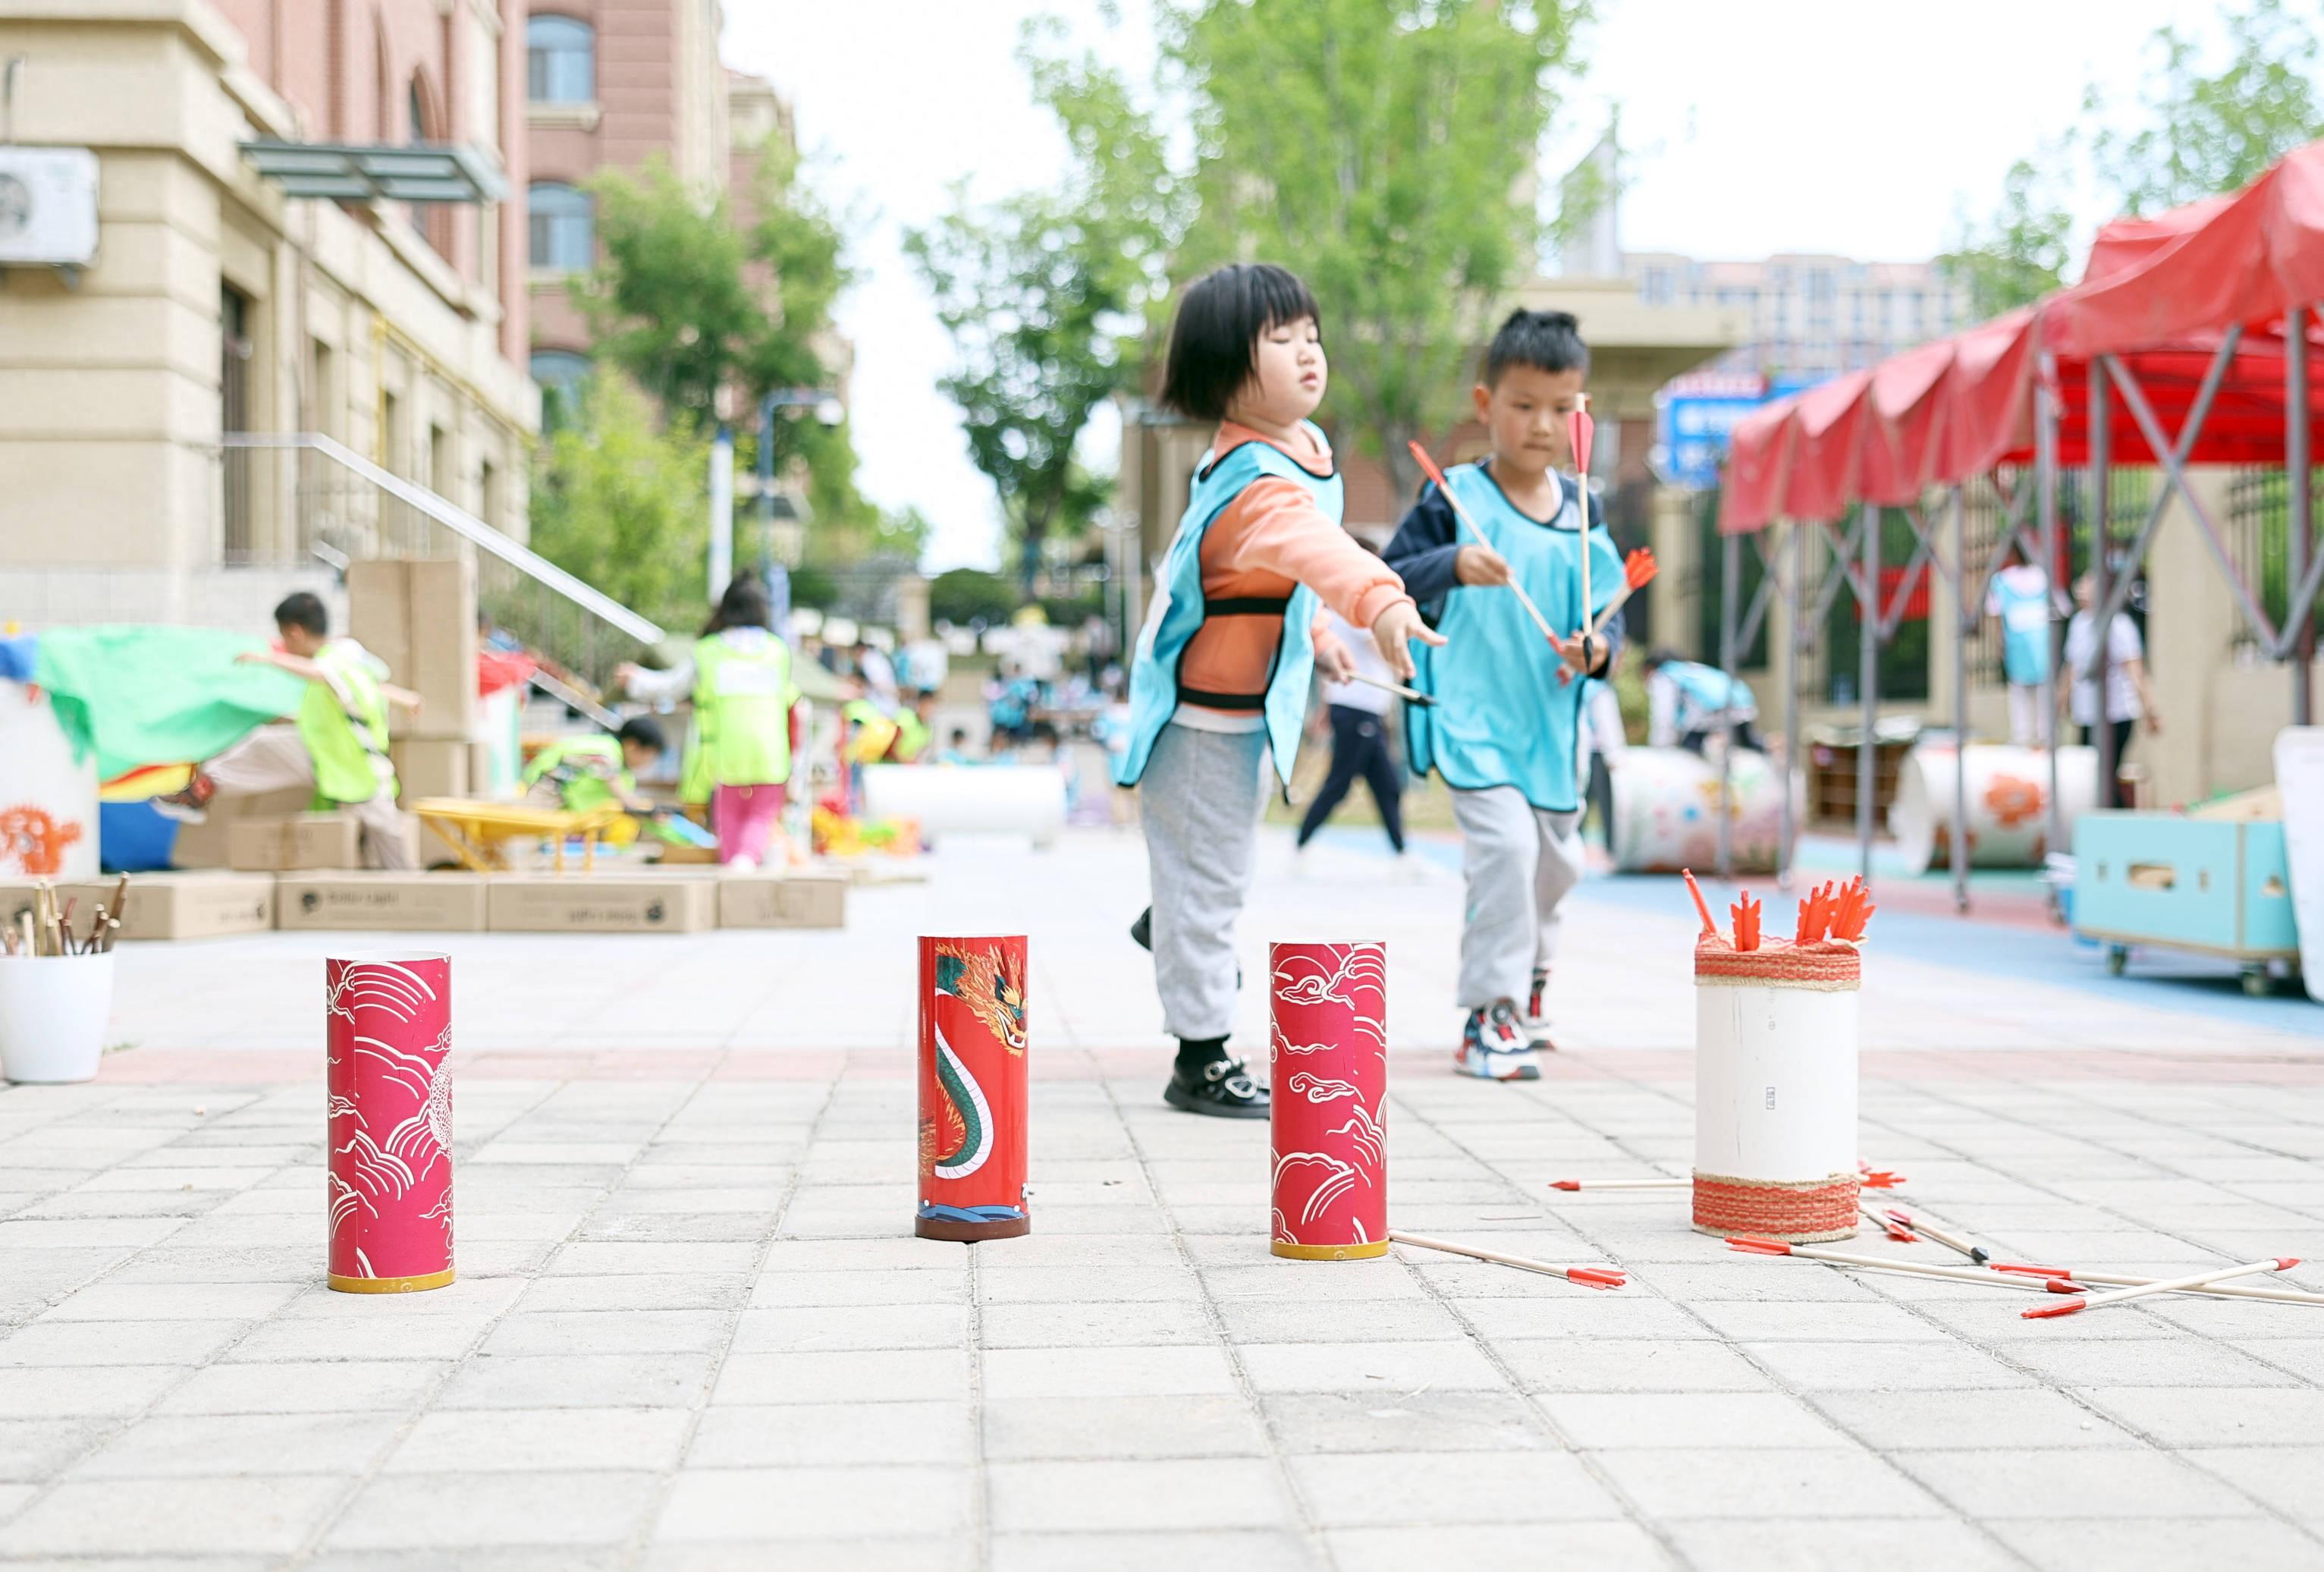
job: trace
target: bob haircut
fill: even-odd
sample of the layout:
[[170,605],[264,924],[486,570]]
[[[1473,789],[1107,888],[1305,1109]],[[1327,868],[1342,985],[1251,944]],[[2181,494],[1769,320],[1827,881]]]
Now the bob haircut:
[[1180,301],[1169,338],[1161,402],[1196,421],[1215,421],[1224,418],[1228,405],[1254,375],[1257,340],[1268,330],[1305,319],[1321,323],[1316,303],[1305,283],[1288,270],[1268,264],[1236,264],[1218,268],[1189,286]]
[[1513,366],[1525,366],[1552,374],[1575,370],[1588,372],[1591,354],[1580,335],[1578,319],[1571,312],[1518,310],[1509,316],[1496,333],[1486,353],[1483,381],[1488,387],[1497,386],[1503,375]]

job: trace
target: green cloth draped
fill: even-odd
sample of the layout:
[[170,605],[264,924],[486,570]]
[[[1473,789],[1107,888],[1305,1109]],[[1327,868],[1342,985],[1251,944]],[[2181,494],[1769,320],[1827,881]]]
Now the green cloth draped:
[[95,750],[100,781],[142,766],[204,761],[230,746],[260,725],[291,715],[300,704],[306,683],[272,665],[236,663],[237,655],[266,649],[266,642],[249,634],[198,627],[116,626],[53,629],[40,634],[35,680],[50,696],[52,708],[78,758]]

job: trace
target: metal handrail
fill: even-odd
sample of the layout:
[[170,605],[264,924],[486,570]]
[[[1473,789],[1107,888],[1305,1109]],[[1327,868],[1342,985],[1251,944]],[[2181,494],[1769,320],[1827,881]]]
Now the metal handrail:
[[538,583],[545,586],[641,643],[651,646],[666,638],[666,631],[429,489],[400,478],[322,433],[226,432],[219,441],[223,448],[302,450],[317,453],[370,483]]

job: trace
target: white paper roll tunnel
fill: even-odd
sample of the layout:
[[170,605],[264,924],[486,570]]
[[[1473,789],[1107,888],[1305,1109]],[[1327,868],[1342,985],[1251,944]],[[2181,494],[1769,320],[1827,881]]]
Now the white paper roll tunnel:
[[1706,908],[1694,957],[1698,1006],[1695,1165],[1692,1179],[1692,1223],[1699,1231],[1720,1235],[1757,1234],[1802,1243],[1852,1237],[1858,1230],[1858,941],[1870,911],[1859,883],[1837,892],[1829,884],[1803,902],[1795,939],[1760,939],[1757,904],[1747,894],[1734,911],[1736,932],[1731,939],[1713,924]]
[[[2046,753],[2030,747],[1972,744],[1966,751],[1969,862],[1978,867],[2040,867],[2048,850],[2070,850],[2076,818],[2097,807],[2098,762],[2096,748],[2074,746],[2058,750],[2058,780],[2063,846],[2048,847],[2050,771]],[[1948,861],[1956,806],[1955,749],[1950,742],[1923,741],[1903,759],[1889,821],[1906,868],[1915,874]]]
[[1063,828],[1065,811],[1065,779],[1057,770],[1026,766],[989,765],[965,766],[870,765],[862,771],[866,813],[872,819],[907,818],[918,822],[924,842],[933,844],[947,834],[1022,835],[1042,848],[1054,845]]

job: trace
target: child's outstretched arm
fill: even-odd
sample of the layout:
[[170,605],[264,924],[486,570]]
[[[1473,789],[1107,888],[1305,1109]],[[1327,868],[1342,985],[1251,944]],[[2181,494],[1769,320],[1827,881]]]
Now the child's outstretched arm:
[[1255,481],[1238,496],[1213,529],[1222,532],[1220,565],[1231,570],[1270,571],[1309,587],[1324,604],[1356,626],[1370,629],[1384,657],[1401,680],[1413,675],[1408,639],[1440,644],[1443,641],[1423,623],[1401,578],[1382,559],[1373,556],[1317,508],[1306,488],[1290,480],[1268,477]]

